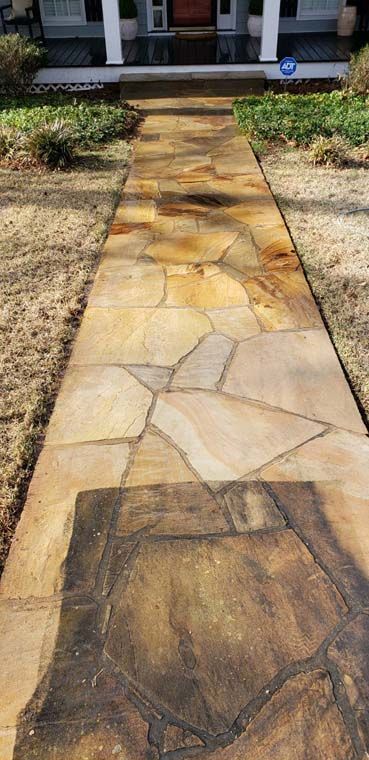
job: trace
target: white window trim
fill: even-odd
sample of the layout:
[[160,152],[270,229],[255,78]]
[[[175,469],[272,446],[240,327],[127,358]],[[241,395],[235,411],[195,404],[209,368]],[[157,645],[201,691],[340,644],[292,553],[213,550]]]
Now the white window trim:
[[[152,0],[146,0],[147,20],[148,32],[164,32],[168,30],[167,11],[167,0],[162,0],[162,6],[153,6]],[[163,17],[163,26],[159,28],[154,26],[154,10],[159,10],[162,9]]]
[[44,26],[83,26],[87,25],[86,15],[85,4],[84,0],[80,0],[81,8],[81,15],[72,17],[70,16],[66,16],[50,17],[45,15],[44,10],[43,4],[43,0],[40,0],[40,12],[42,21]]
[[338,17],[339,9],[339,4],[336,12],[330,10],[328,11],[312,11],[310,12],[302,11],[302,0],[298,0],[298,3],[296,19],[299,20],[311,20],[316,19],[318,20],[323,18],[326,19],[335,19]]

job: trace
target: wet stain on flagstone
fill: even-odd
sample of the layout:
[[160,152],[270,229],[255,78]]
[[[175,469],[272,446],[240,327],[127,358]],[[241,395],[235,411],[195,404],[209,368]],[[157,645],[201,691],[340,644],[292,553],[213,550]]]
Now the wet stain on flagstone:
[[[300,539],[285,522],[274,501],[258,482],[248,481],[237,485],[225,483],[217,502],[200,485],[191,483],[98,490],[78,494],[72,538],[65,566],[64,590],[70,593],[61,606],[59,629],[52,662],[19,721],[14,760],[50,758],[74,760],[98,758],[97,747],[102,745],[107,759],[118,744],[127,760],[155,758],[148,738],[167,720],[179,729],[162,735],[157,747],[176,743],[181,733],[182,747],[232,743],[239,714],[263,692],[278,675],[300,663],[313,661],[319,647],[346,615],[348,609],[338,589]],[[327,708],[315,703],[316,720],[321,721],[328,707],[338,727],[331,744],[352,747],[330,695],[329,687],[323,686]],[[222,516],[228,507],[235,520],[236,531]],[[213,528],[224,536],[195,535]],[[340,661],[339,637],[331,656]],[[263,741],[272,742],[274,737],[267,735],[264,721]],[[325,757],[334,759],[329,743]],[[255,521],[256,510],[264,518]],[[257,721],[251,735],[260,729]]]

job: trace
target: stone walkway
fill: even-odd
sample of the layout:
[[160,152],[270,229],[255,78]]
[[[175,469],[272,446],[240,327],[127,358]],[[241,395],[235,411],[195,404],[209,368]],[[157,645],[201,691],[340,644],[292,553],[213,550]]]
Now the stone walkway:
[[58,399],[3,578],[1,596],[1,760],[189,760],[351,760],[364,757],[369,744],[368,580],[369,566],[368,472],[369,448],[366,432],[300,267],[282,219],[251,150],[229,116],[174,114],[147,118]]

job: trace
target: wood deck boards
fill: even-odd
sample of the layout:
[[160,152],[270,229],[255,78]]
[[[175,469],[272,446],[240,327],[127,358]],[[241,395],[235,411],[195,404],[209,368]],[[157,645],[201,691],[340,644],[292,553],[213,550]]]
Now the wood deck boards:
[[[260,40],[246,35],[229,35],[220,34],[213,40],[185,40],[170,36],[153,36],[139,37],[133,41],[123,43],[123,52],[126,66],[193,65],[214,65],[255,63],[259,61]],[[281,34],[279,38],[278,53],[279,60],[288,55],[294,56],[299,63],[335,62],[349,60],[351,53],[369,42],[369,33],[358,33],[351,38],[338,38],[335,33],[301,33],[299,34]],[[103,66],[106,60],[104,39],[100,38],[46,39],[48,54],[48,67]]]

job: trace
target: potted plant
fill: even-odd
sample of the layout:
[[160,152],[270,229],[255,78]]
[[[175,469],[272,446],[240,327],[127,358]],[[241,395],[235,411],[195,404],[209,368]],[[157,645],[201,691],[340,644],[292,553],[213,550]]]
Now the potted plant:
[[342,37],[351,36],[355,30],[357,17],[357,0],[344,0],[342,1],[338,17],[337,28],[337,35]]
[[138,29],[137,16],[138,15],[135,0],[119,0],[120,16],[120,21],[121,35],[124,40],[133,40],[136,38]]
[[263,0],[250,0],[248,21],[247,25],[250,36],[255,37],[261,37],[262,31],[263,4]]

